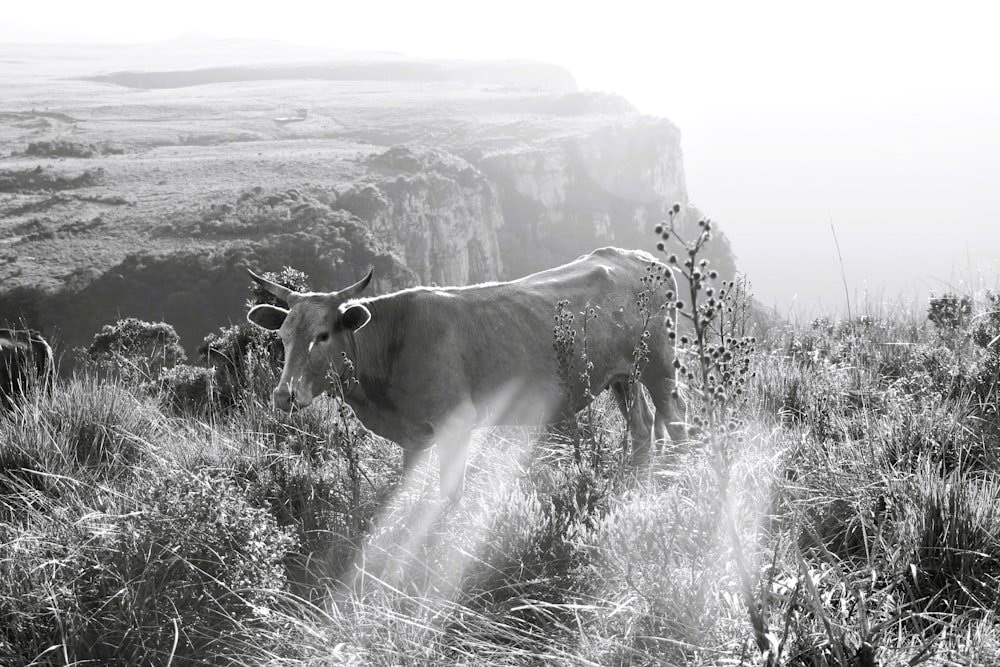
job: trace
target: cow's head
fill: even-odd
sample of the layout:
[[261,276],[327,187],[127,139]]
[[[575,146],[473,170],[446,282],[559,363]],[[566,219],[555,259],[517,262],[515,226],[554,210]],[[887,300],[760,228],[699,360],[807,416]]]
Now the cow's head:
[[329,293],[299,293],[268,280],[250,271],[252,279],[271,294],[288,305],[287,309],[275,305],[263,304],[253,307],[246,316],[249,321],[265,329],[277,331],[284,345],[285,361],[281,378],[273,394],[274,403],[279,409],[288,410],[307,407],[316,395],[328,390],[331,383],[331,371],[345,352],[350,355],[350,336],[370,322],[371,314],[363,304],[350,301],[358,296],[368,286],[373,274],[373,268],[365,278],[343,290]]

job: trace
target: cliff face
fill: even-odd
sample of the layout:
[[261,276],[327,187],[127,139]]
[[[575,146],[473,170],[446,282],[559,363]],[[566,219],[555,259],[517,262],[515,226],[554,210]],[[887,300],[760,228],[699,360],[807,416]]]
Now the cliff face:
[[[136,92],[108,81],[44,79],[48,110],[38,113],[34,97],[10,101],[12,112],[0,115],[0,134],[6,143],[0,176],[0,325],[31,325],[59,338],[66,349],[87,344],[102,325],[127,316],[171,323],[192,352],[204,336],[244,317],[248,283],[245,268],[277,272],[287,265],[306,272],[314,289],[339,289],[375,267],[374,294],[419,284],[457,285],[517,277],[566,262],[605,244],[652,250],[659,239],[651,232],[676,202],[682,205],[681,227],[694,224],[700,214],[688,204],[678,129],[667,120],[642,116],[620,96],[576,91],[564,69],[517,64],[462,66],[394,63],[391,67],[324,66],[324,70],[245,68],[167,73],[171,89]],[[707,251],[722,275],[732,274],[732,254],[722,235]],[[276,111],[281,109],[307,109],[291,123]]]
[[688,206],[680,144],[680,132],[668,120],[631,115],[609,121],[594,131],[528,143],[519,142],[487,152],[474,145],[431,149],[398,146],[364,160],[366,176],[338,196],[332,206],[346,210],[366,223],[376,238],[406,263],[422,283],[461,284],[517,277],[567,261],[605,244],[650,249],[657,243],[651,231],[674,203],[682,204],[681,224],[698,213]]
[[436,150],[422,150],[397,147],[366,160],[368,172],[362,181],[339,196],[334,205],[365,221],[375,237],[404,261],[423,283],[445,285],[466,284],[496,279],[504,274],[497,234],[504,221],[496,189],[480,170],[459,157]]
[[688,209],[678,130],[669,121],[632,115],[590,133],[558,139],[537,147],[516,147],[484,155],[479,165],[497,185],[506,222],[499,235],[501,251],[511,274],[519,275],[554,265],[605,244],[650,249],[656,244],[651,231],[675,202]]

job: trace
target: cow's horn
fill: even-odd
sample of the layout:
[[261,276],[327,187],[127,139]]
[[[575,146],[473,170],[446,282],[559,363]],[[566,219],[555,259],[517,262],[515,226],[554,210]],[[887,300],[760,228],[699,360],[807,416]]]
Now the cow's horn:
[[356,283],[338,292],[338,296],[348,299],[358,296],[368,285],[373,277],[374,267],[371,267],[366,276]]
[[287,303],[289,298],[293,291],[283,286],[266,279],[248,268],[247,270],[254,281],[268,292],[279,299]]

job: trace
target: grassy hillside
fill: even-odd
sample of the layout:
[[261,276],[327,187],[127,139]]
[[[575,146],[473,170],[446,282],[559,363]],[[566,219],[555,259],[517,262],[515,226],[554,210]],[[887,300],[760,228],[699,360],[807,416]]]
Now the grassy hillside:
[[740,289],[710,284],[708,272],[693,299],[725,339],[721,353],[711,333],[682,328],[680,362],[693,438],[654,453],[647,464],[629,465],[621,419],[604,396],[567,431],[496,429],[476,434],[465,496],[456,506],[440,503],[433,471],[403,481],[398,448],[369,434],[332,399],[292,416],[276,415],[267,404],[276,369],[250,357],[248,390],[226,409],[180,399],[183,382],[150,383],[139,373],[105,365],[81,372],[0,421],[0,658],[2,664],[296,664],[834,665],[995,664],[1000,658],[1000,462],[997,455],[1000,300],[994,295],[937,300],[925,319],[885,311],[856,319],[754,329]]

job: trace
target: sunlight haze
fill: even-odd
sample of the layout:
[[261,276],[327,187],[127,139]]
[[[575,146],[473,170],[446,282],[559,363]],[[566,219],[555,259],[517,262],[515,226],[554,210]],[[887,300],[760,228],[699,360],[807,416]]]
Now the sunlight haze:
[[565,66],[583,89],[619,93],[645,113],[669,118],[680,127],[689,195],[693,204],[720,224],[764,304],[810,316],[844,305],[844,289],[830,222],[836,228],[853,305],[923,301],[931,291],[996,288],[1000,240],[1000,142],[996,23],[985,3],[840,3],[821,7],[799,3],[673,3],[624,2],[593,4],[515,1],[492,5],[453,2],[275,3],[217,3],[182,1],[157,6],[131,2],[85,2],[16,3],[5,7],[0,42],[140,42],[171,39],[193,32],[217,38],[264,38],[327,48],[397,52],[416,57],[471,59],[530,58]]

